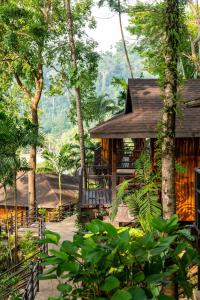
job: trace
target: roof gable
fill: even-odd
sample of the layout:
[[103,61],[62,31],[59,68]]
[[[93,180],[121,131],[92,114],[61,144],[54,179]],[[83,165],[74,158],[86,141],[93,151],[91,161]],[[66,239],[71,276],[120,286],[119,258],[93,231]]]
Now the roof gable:
[[[161,119],[161,115],[163,104],[161,90],[156,79],[129,79],[128,84],[128,88],[126,106],[124,114],[111,119],[101,124],[90,130],[91,137],[120,138],[127,137],[140,138],[156,137],[158,121]],[[188,107],[184,105],[185,102],[200,98],[200,79],[192,79],[186,81],[184,85],[180,90],[180,104],[181,114],[177,117],[176,124],[176,137],[193,137],[195,136],[200,137],[200,124],[199,120],[200,112],[200,107]]]

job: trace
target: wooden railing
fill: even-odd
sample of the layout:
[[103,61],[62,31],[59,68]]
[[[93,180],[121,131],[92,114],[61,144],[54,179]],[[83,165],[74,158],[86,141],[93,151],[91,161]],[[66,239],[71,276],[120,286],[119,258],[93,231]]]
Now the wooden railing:
[[[123,142],[121,148],[118,148],[117,151],[117,168],[124,169],[133,169],[134,167],[134,163],[140,156],[144,148],[144,145],[140,147],[137,149],[135,149],[135,146],[133,142]],[[100,146],[96,148],[95,151],[94,158],[95,156],[94,163],[95,166],[97,171],[100,166],[105,166],[105,162],[102,157],[103,155],[102,151],[103,151],[102,147]],[[108,154],[111,155],[111,154],[112,153]]]
[[[82,208],[103,207],[107,207],[111,205],[112,201],[116,195],[119,184],[125,180],[133,178],[134,174],[123,174],[121,175],[116,173],[111,175],[108,167],[102,166],[100,174],[98,172],[96,175],[96,166],[88,166],[83,169],[80,169],[79,176],[79,212]],[[130,187],[130,189],[133,189],[137,186],[133,184]]]
[[[48,253],[48,245],[44,242],[40,247],[39,251],[32,256],[27,259],[22,261],[6,271],[0,274],[0,299],[5,300],[10,299],[11,295],[16,295],[20,297],[20,299],[25,300],[34,300],[36,294],[39,290],[39,283],[38,276],[42,271],[41,263],[41,259],[38,258],[40,253]],[[38,218],[39,230],[39,239],[43,239],[45,230],[45,223],[42,218]],[[32,220],[29,218],[30,222]]]
[[59,206],[58,209],[58,214],[56,220],[57,221],[59,222],[63,220],[68,216],[69,216],[73,215],[76,209],[76,204],[70,201],[70,202],[62,204],[62,206]]

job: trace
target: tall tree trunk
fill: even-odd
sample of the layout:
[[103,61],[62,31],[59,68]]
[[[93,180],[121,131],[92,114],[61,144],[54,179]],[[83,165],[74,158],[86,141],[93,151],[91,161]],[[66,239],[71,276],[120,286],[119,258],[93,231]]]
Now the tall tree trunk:
[[17,198],[17,194],[16,177],[16,172],[14,169],[13,176],[13,191],[14,207],[15,212],[14,225],[15,230],[14,241],[14,248],[15,246],[14,251],[15,255],[14,256],[14,261],[16,265],[18,258],[18,215]]
[[8,217],[9,219],[8,212],[7,197],[7,190],[6,185],[3,186],[4,192],[4,201],[5,205],[6,221],[6,225],[7,239],[9,252],[10,258],[11,264],[12,262],[12,252],[10,240],[10,233],[9,222]]
[[128,52],[125,39],[123,29],[121,14],[121,5],[120,0],[118,0],[118,6],[119,10],[118,12],[119,20],[121,35],[124,48],[124,50],[128,66],[130,73],[132,79],[133,77],[133,72],[132,67],[130,61]]
[[[176,211],[175,177],[175,130],[176,118],[177,98],[178,76],[178,70],[177,68],[179,52],[178,48],[179,28],[180,24],[179,13],[179,0],[166,0],[165,3],[166,7],[165,14],[166,21],[165,26],[166,45],[165,46],[165,72],[164,95],[164,107],[162,119],[163,130],[162,153],[162,199],[163,217],[166,219],[170,218]],[[173,284],[163,287],[163,294],[177,299],[177,290],[175,284]],[[169,278],[173,282],[173,278]]]
[[[37,207],[36,190],[36,176],[35,172],[36,168],[36,163],[37,149],[36,145],[31,145],[30,150],[29,165],[30,169],[28,172],[28,186],[29,204],[29,208],[31,211],[31,215],[33,216],[36,211]],[[31,108],[32,122],[35,126],[35,130],[34,132],[37,137],[38,133],[38,117],[37,106],[34,105],[34,98],[32,101]]]
[[60,173],[58,174],[59,184],[59,206],[62,207],[62,174]]
[[[39,63],[38,66],[37,70],[37,74],[34,73],[33,75],[35,79],[35,90],[34,95],[29,91],[20,78],[20,76],[16,73],[15,72],[15,76],[17,83],[24,94],[30,101],[30,106],[32,123],[35,125],[35,135],[37,138],[38,134],[38,129],[39,125],[38,120],[38,105],[41,98],[43,87],[43,67],[42,63]],[[37,207],[36,196],[36,177],[35,173],[36,167],[36,161],[37,149],[36,145],[31,145],[30,150],[29,166],[31,170],[28,173],[28,191],[29,205],[29,209],[36,212]]]
[[[80,145],[80,151],[81,167],[85,167],[85,153],[84,134],[83,118],[82,114],[81,95],[80,87],[75,87],[74,90],[76,101],[77,120],[78,126]],[[77,64],[76,48],[75,44],[74,35],[73,22],[71,10],[71,5],[70,0],[66,0],[66,4],[67,24],[67,29],[69,37],[69,44],[71,56],[71,59],[72,65],[75,71],[78,69]]]
[[179,4],[177,0],[166,0],[166,33],[165,68],[164,100],[164,109],[162,118],[163,132],[162,155],[162,195],[163,217],[166,219],[170,218],[170,216],[176,212],[175,182],[175,124],[176,116],[177,100],[178,72],[177,68],[178,58],[178,41],[177,37],[179,30]]

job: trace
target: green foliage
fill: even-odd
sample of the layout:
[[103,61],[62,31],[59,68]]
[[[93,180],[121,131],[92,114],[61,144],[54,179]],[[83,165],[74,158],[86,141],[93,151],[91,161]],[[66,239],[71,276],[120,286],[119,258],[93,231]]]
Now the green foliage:
[[[154,75],[159,75],[162,79],[164,76],[165,64],[164,60],[165,42],[165,38],[166,12],[165,14],[166,5],[165,7],[166,1],[155,1],[151,3],[147,2],[139,2],[135,5],[129,7],[129,14],[130,18],[129,23],[129,30],[131,34],[138,37],[139,41],[135,47],[134,45],[134,50],[136,50],[144,60],[145,65],[145,69],[150,73]],[[189,57],[191,49],[190,36],[186,22],[187,18],[185,14],[185,1],[180,1],[179,4],[180,10],[180,14],[179,33],[175,32],[176,37],[178,33],[179,46],[177,45],[178,49],[179,57],[178,67],[180,72],[184,78],[188,79],[192,78],[195,72],[194,66]]]
[[[154,217],[161,215],[161,206],[159,202],[159,191],[160,187],[159,182],[159,174],[155,174],[150,172],[150,160],[149,155],[145,152],[143,152],[140,157],[135,163],[135,177],[132,179],[121,183],[118,190],[116,200],[115,200],[111,209],[111,219],[114,220],[118,210],[118,208],[121,202],[126,203],[131,213],[135,218],[139,219],[143,219],[147,221]],[[129,185],[134,184],[135,182],[136,186],[131,190],[128,190]]]
[[[178,217],[175,215],[168,220],[164,220],[160,218],[152,219],[151,226],[151,232],[141,232],[139,235],[128,228],[116,228],[110,224],[102,222],[97,219],[86,225],[88,232],[84,235],[77,233],[74,237],[73,242],[69,241],[60,242],[60,236],[56,233],[47,231],[44,242],[49,242],[57,245],[59,250],[52,250],[50,255],[44,256],[44,265],[48,266],[48,270],[41,274],[40,279],[58,278],[59,282],[58,289],[60,293],[60,299],[116,299],[151,300],[172,299],[162,295],[163,287],[171,283],[168,279],[169,277],[183,289],[185,296],[190,297],[192,293],[192,285],[187,277],[189,268],[193,265],[200,262],[198,253],[193,248],[182,234],[181,230],[178,223]],[[190,236],[189,231],[186,235]]]
[[0,181],[4,187],[12,184],[13,180],[14,173],[20,170],[26,171],[29,169],[26,161],[20,158],[19,153],[20,155],[20,150],[31,144],[40,144],[40,138],[35,133],[35,127],[28,119],[24,118],[12,117],[1,111],[0,116],[0,176]]
[[37,244],[35,240],[34,241],[33,233],[31,231],[27,231],[19,241],[19,248],[21,257],[20,261],[21,260],[27,259],[36,253],[37,249]]
[[[10,250],[6,237],[1,234],[0,237],[0,272],[4,272],[5,270],[11,266],[12,262],[10,254]],[[13,247],[13,242],[12,244],[12,249]]]
[[[102,95],[92,95],[92,97],[88,97],[86,101],[85,99],[84,106],[83,114],[84,118],[84,122],[86,123],[87,127],[89,127],[89,125],[99,123],[106,120],[109,116],[110,118],[112,114],[117,111],[118,107],[113,99],[112,99],[106,94]],[[76,118],[75,113],[74,113],[76,108],[75,99],[73,100],[68,113],[68,117],[69,117],[72,124],[76,124]]]

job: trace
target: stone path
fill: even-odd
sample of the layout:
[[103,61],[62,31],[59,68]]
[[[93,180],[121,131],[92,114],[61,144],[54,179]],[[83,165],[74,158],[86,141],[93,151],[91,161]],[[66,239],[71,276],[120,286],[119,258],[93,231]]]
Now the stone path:
[[[73,238],[74,232],[76,231],[75,222],[76,216],[71,216],[61,222],[55,222],[57,223],[52,222],[46,224],[47,229],[57,232],[61,235],[61,240],[72,240]],[[43,280],[45,281],[40,281],[40,290],[37,294],[35,300],[48,300],[49,297],[57,297],[59,294],[56,287],[57,287],[58,281],[56,280]]]

